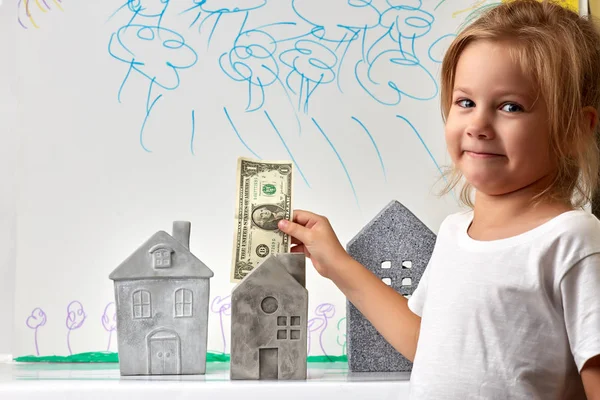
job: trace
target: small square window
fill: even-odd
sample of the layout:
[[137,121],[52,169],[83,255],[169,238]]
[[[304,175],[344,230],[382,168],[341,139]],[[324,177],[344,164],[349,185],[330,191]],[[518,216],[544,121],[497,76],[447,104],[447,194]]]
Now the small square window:
[[405,269],[411,269],[412,267],[412,261],[403,261],[402,264],[402,268]]
[[277,325],[280,326],[286,326],[287,324],[287,317],[285,316],[281,316],[277,317]]
[[290,338],[293,340],[299,340],[300,338],[300,330],[291,330],[290,333]]
[[409,277],[405,278],[403,278],[402,281],[402,286],[411,286],[412,284],[412,279]]
[[300,317],[298,316],[292,316],[291,319],[290,325],[293,326],[299,326],[300,324]]
[[390,269],[391,267],[391,261],[384,261],[383,263],[382,261],[381,268],[386,269]]
[[278,330],[277,333],[277,339],[282,340],[287,339],[287,334],[286,330]]
[[386,285],[391,286],[392,280],[391,282],[391,278],[382,278],[382,280]]

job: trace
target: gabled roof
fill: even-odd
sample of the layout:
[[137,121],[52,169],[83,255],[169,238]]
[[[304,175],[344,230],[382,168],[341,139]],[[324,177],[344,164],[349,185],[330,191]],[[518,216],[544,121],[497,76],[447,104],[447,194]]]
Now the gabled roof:
[[436,235],[418,218],[407,208],[395,199],[385,207],[366,225],[349,241],[346,247],[349,251],[354,246],[361,242],[368,241],[371,246],[376,245],[386,247],[390,245],[404,244],[413,246],[423,239],[435,240]]
[[272,282],[279,281],[283,290],[289,290],[289,288],[306,292],[305,283],[305,255],[302,253],[284,253],[270,255],[264,262],[254,269],[240,282],[232,289],[232,294],[245,286],[253,284],[258,285],[262,285],[267,279]]
[[[169,278],[210,278],[214,275],[212,271],[183,245],[166,232],[159,231],[153,235],[132,254],[119,265],[109,276],[110,279],[115,280],[152,279]],[[172,260],[172,266],[168,268],[153,268],[151,249],[158,247],[163,247],[173,249]]]

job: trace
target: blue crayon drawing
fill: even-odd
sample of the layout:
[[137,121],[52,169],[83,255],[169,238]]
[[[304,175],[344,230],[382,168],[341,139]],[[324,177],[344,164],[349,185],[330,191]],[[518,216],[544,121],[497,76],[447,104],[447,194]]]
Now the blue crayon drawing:
[[[337,150],[335,142],[351,138],[332,139],[329,132],[336,128],[322,118],[328,114],[323,98],[361,95],[360,104],[370,104],[373,111],[387,113],[388,117],[402,119],[413,131],[437,169],[441,170],[433,155],[402,109],[402,102],[429,102],[439,96],[439,86],[434,76],[454,34],[441,34],[436,27],[436,10],[444,0],[425,5],[422,0],[296,0],[286,3],[264,0],[184,0],[176,3],[170,0],[127,0],[108,19],[127,14],[127,22],[115,28],[108,43],[109,55],[123,64],[123,80],[119,82],[116,101],[121,102],[142,94],[128,92],[128,81],[145,82],[143,100],[139,102],[140,114],[139,144],[144,151],[151,152],[153,147],[144,138],[144,133],[153,122],[153,116],[166,111],[165,99],[174,91],[205,74],[205,66],[219,73],[214,77],[240,90],[217,106],[219,118],[242,146],[243,151],[258,159],[272,157],[258,147],[257,137],[249,135],[255,130],[242,125],[243,115],[249,112],[264,121],[260,126],[276,135],[281,144],[279,156],[291,159],[307,188],[311,189],[309,171],[300,167],[308,162],[297,146],[305,144],[303,130],[324,139],[321,143],[332,163],[339,163],[359,208],[360,187],[355,187],[350,171],[356,162]],[[388,176],[383,156],[374,135],[376,127],[366,113],[350,110],[339,118],[348,118],[355,127],[348,135],[366,135],[372,147],[360,161],[376,163],[386,183]],[[203,120],[196,114],[203,109],[197,102],[186,107],[191,134],[187,151],[196,155],[197,133]],[[298,135],[292,143],[290,134]],[[290,132],[290,122],[296,126]]]
[[428,56],[430,60],[436,63],[442,63],[443,54],[444,54],[451,41],[456,37],[456,34],[446,34],[435,40],[430,46],[428,50]]
[[313,117],[312,121],[318,130],[325,139],[328,144],[335,154],[338,160],[344,171],[354,196],[357,206],[359,205],[358,197],[352,180],[348,170],[342,158],[334,145],[326,134],[321,127]]
[[192,130],[190,142],[190,152],[193,154],[191,155],[195,155],[194,145],[195,137],[195,110],[192,110],[191,115],[191,120]]
[[122,6],[116,12],[130,12],[132,16],[128,23],[120,28],[111,35],[108,45],[108,52],[115,59],[127,65],[127,71],[119,88],[117,96],[118,101],[122,102],[122,94],[125,87],[132,74],[137,74],[147,80],[148,86],[142,123],[139,134],[140,145],[147,152],[152,151],[144,144],[144,130],[157,103],[167,91],[177,90],[181,83],[180,70],[188,69],[197,63],[199,55],[186,42],[183,36],[177,32],[163,26],[163,18],[171,0],[127,0],[126,7]]
[[231,127],[239,140],[248,151],[253,154],[256,158],[261,159],[261,157],[250,148],[243,139],[239,133],[228,112],[226,107],[224,107],[224,112],[227,119]]
[[294,165],[298,171],[308,187],[310,188],[310,185],[301,169],[298,165],[295,159],[285,141],[281,135],[278,129],[269,115],[265,109],[264,113],[283,145],[286,150],[287,153],[291,159],[294,164]]
[[391,7],[381,14],[380,25],[387,30],[375,40],[370,46],[366,46],[367,30],[363,34],[362,53],[364,57],[355,64],[355,75],[358,82],[365,91],[376,101],[383,105],[390,106],[398,105],[403,97],[425,101],[434,99],[438,93],[438,85],[432,74],[421,62],[415,51],[416,42],[430,31],[435,18],[431,14],[416,7],[402,5]]
[[267,0],[246,0],[242,1],[238,0],[193,0],[193,5],[184,11],[184,13],[190,13],[194,15],[193,20],[190,25],[190,28],[197,25],[198,32],[202,34],[204,25],[208,23],[208,25],[212,24],[208,38],[208,47],[210,43],[219,23],[223,17],[229,14],[246,13],[260,8],[266,5]]
[[358,123],[367,135],[372,143],[378,157],[384,178],[387,182],[387,176],[384,162],[381,155],[380,151],[375,140],[369,131],[363,123],[357,118],[353,116],[352,119],[353,120]]
[[246,17],[230,51],[222,54],[219,59],[220,67],[227,76],[235,81],[242,82],[248,86],[248,103],[245,111],[256,111],[264,105],[265,99],[265,88],[277,82],[279,73],[279,66],[274,56],[277,46],[274,38],[264,31],[257,29],[244,30],[244,26],[250,14],[246,13]]

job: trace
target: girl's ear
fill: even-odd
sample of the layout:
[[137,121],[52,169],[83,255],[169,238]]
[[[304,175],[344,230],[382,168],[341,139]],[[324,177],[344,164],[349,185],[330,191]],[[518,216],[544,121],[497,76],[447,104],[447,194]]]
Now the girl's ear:
[[589,125],[588,125],[592,133],[598,125],[598,110],[595,108],[591,106],[587,106],[583,108],[583,114],[585,121],[589,121]]

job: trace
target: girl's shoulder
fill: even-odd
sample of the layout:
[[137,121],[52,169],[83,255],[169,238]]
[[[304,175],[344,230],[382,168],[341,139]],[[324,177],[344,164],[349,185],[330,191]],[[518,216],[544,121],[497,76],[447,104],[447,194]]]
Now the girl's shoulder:
[[536,227],[523,233],[508,238],[488,241],[479,241],[471,239],[466,232],[473,218],[473,210],[457,212],[449,215],[445,218],[440,226],[438,235],[454,240],[459,244],[471,249],[497,251],[516,247],[531,246],[538,248],[547,248],[566,247],[571,251],[582,254],[588,254],[600,252],[600,220],[592,214],[584,210],[575,210],[564,212]]
[[461,229],[469,225],[473,218],[473,210],[463,210],[447,215],[442,221],[440,225],[439,231],[441,232],[444,230],[451,229],[449,230]]
[[596,216],[589,212],[584,210],[573,210],[562,213],[545,223],[552,225],[557,235],[564,236],[568,236],[572,235],[579,238],[584,237],[600,243],[600,221]]

